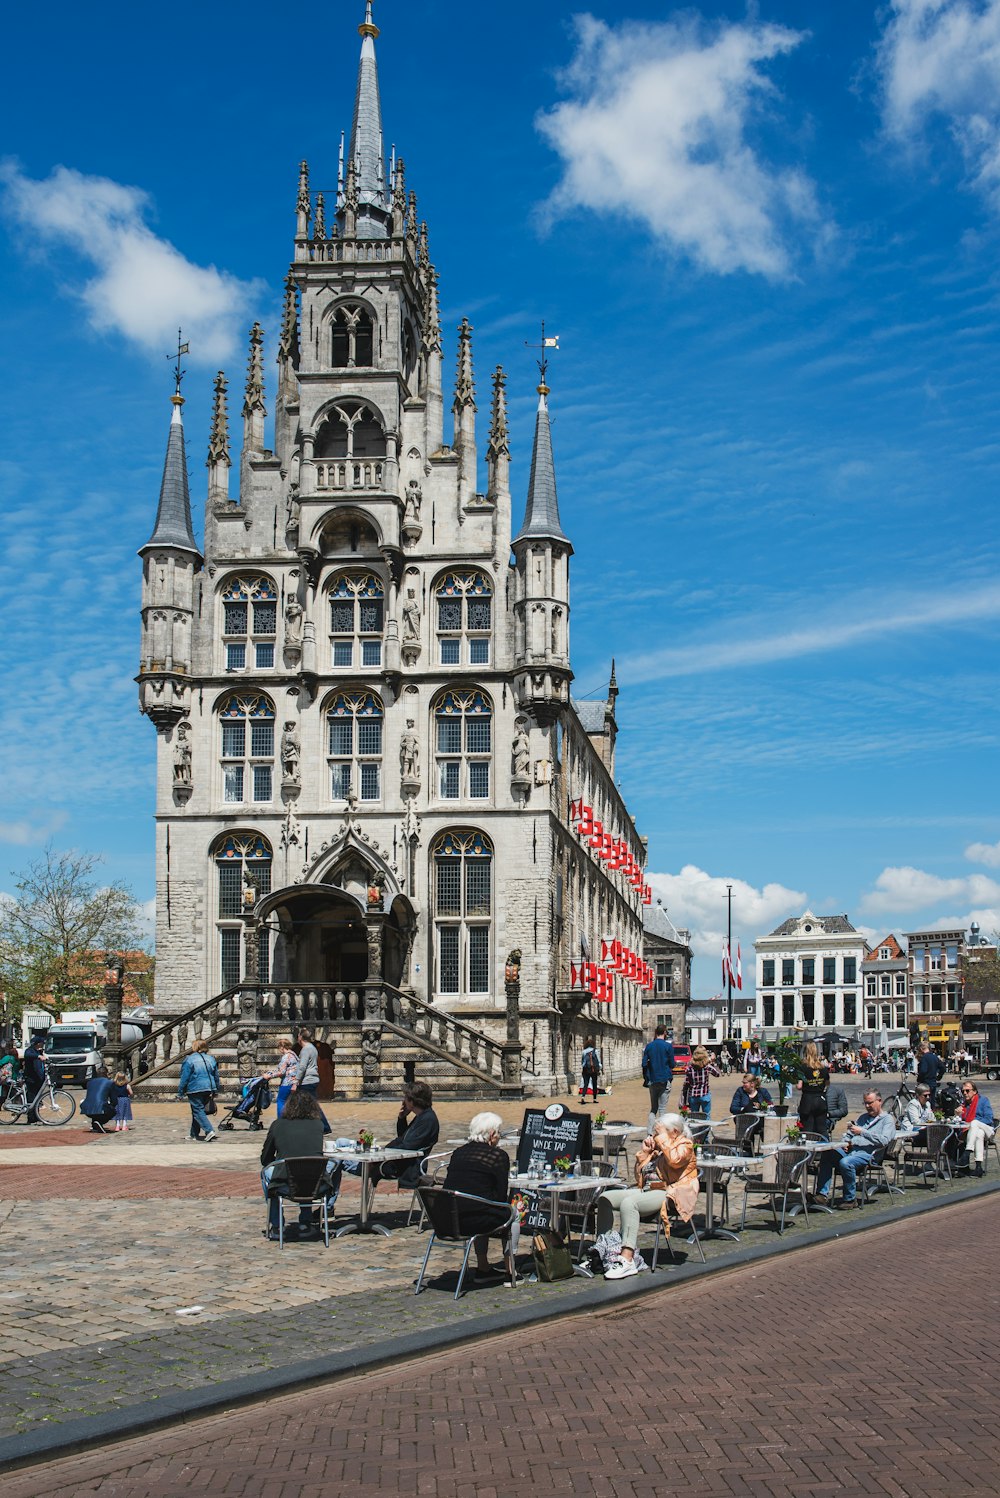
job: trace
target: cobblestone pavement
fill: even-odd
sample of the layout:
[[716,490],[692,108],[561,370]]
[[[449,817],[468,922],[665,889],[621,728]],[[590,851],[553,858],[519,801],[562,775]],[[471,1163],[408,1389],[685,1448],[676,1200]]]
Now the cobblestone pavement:
[[[138,1111],[136,1130],[103,1139],[78,1129],[0,1128],[0,1363],[7,1379],[0,1409],[0,1438],[259,1372],[509,1308],[512,1292],[476,1285],[457,1306],[452,1301],[454,1255],[441,1251],[428,1293],[416,1299],[410,1292],[427,1238],[404,1227],[410,1196],[383,1185],[376,1199],[378,1213],[395,1231],[391,1239],[347,1237],[330,1244],[289,1244],[283,1251],[260,1236],[264,1213],[257,1173],[262,1134],[240,1129],[208,1146],[187,1141],[187,1108],[151,1104]],[[362,1120],[389,1138],[394,1122],[391,1104],[348,1115],[331,1108],[334,1130],[352,1135]],[[588,1281],[528,1287],[515,1293],[556,1309],[589,1290]],[[442,1142],[462,1136],[473,1104],[442,1106]],[[636,1087],[615,1092],[617,1116],[643,1117],[644,1094]],[[760,1223],[742,1235],[747,1247],[772,1240],[768,1212],[755,1213]],[[346,1177],[337,1218],[351,1216],[357,1200],[358,1182]],[[728,1242],[705,1245],[709,1258],[731,1251]],[[832,1221],[813,1217],[814,1228],[794,1227],[795,1239]],[[519,1120],[523,1104],[501,1108],[510,1123]],[[910,1200],[933,1199],[919,1186],[906,1194]]]
[[235,1498],[318,1498],[367,1490],[432,1498],[512,1498],[526,1491],[603,1498],[653,1498],[681,1487],[694,1498],[911,1497],[957,1491],[975,1498],[998,1494],[994,1369],[1000,1356],[1000,1296],[993,1273],[993,1246],[1000,1231],[1000,1199],[994,1196],[644,1297],[587,1321],[545,1326],[182,1426],[5,1477],[4,1498],[43,1498],[68,1491],[112,1498],[167,1498],[210,1490]]

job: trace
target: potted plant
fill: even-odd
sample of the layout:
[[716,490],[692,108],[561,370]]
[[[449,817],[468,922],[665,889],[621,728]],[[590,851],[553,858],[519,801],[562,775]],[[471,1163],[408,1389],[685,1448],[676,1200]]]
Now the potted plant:
[[374,1135],[372,1131],[368,1130],[360,1130],[358,1138],[358,1142],[363,1152],[367,1152],[371,1150],[374,1142]]
[[593,1124],[596,1129],[599,1129],[603,1127],[606,1121],[607,1115],[605,1110],[602,1110],[594,1116]]
[[556,1172],[561,1175],[567,1175],[572,1171],[573,1163],[569,1156],[562,1156],[554,1159],[553,1165]]
[[785,1139],[789,1144],[796,1145],[800,1143],[802,1139],[804,1131],[799,1123],[793,1123],[786,1128],[785,1133]]
[[786,1037],[776,1043],[772,1053],[777,1066],[777,1074],[775,1078],[777,1085],[777,1102],[775,1108],[776,1116],[787,1117],[788,1109],[787,1098],[802,1075],[802,1067],[800,1051],[800,1043],[795,1037]]

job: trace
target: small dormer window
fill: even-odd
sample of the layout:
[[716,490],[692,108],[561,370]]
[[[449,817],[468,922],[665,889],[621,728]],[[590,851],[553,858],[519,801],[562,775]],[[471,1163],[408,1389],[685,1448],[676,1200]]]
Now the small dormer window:
[[368,367],[373,366],[374,332],[371,315],[362,307],[343,306],[338,308],[333,318],[331,340],[331,365],[335,368]]

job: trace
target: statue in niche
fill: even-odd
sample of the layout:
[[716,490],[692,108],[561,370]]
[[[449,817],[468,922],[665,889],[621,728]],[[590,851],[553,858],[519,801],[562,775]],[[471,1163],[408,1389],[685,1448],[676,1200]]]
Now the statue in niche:
[[173,756],[173,778],[175,786],[180,787],[190,788],[192,784],[192,751],[189,739],[190,725],[186,722],[178,723],[176,740]]
[[413,588],[408,588],[406,600],[402,609],[403,631],[403,642],[408,643],[417,642],[419,638],[421,614],[419,605]]
[[404,523],[419,524],[422,499],[422,489],[417,479],[410,479],[404,499]]
[[512,777],[517,780],[529,780],[530,760],[530,749],[528,735],[525,728],[523,719],[518,719],[515,733],[512,742]]
[[414,730],[414,719],[406,719],[406,730],[402,736],[400,746],[400,765],[401,777],[404,782],[419,780],[419,743]]
[[303,608],[297,597],[294,593],[287,600],[285,611],[285,644],[291,646],[301,645],[303,629]]
[[298,784],[300,777],[299,770],[300,746],[297,728],[293,719],[285,722],[281,743],[281,759],[284,784]]

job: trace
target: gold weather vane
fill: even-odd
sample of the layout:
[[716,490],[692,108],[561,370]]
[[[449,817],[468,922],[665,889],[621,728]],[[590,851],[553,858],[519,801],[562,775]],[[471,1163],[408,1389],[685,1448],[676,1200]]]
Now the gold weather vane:
[[548,363],[546,351],[550,349],[559,351],[559,335],[546,336],[544,318],[541,323],[541,342],[537,345],[533,345],[526,341],[525,347],[540,350],[541,358],[536,361],[540,375],[539,393],[548,394],[548,388],[546,379]]
[[182,330],[178,328],[178,344],[176,352],[166,355],[167,360],[175,363],[174,377],[175,381],[175,396],[179,396],[182,379],[186,372],[181,366],[182,356],[189,353],[189,343],[182,341]]

